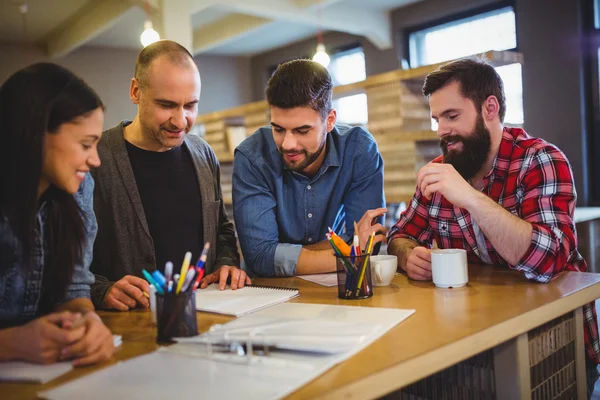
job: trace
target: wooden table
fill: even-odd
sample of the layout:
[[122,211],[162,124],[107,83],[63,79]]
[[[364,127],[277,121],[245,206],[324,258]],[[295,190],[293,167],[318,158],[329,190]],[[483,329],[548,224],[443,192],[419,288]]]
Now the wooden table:
[[[300,288],[300,296],[292,302],[413,309],[417,312],[364,350],[293,393],[291,399],[318,398],[376,398],[400,389],[485,351],[493,351],[496,394],[498,398],[531,398],[528,332],[559,317],[573,312],[575,345],[577,350],[577,388],[580,395],[585,388],[585,374],[581,306],[600,297],[600,274],[566,272],[549,284],[538,284],[525,280],[519,273],[494,267],[473,265],[469,267],[470,281],[467,287],[456,289],[436,289],[431,282],[410,281],[403,275],[397,275],[391,286],[375,289],[374,297],[364,300],[341,300],[337,298],[337,288],[327,288],[296,278],[255,279],[255,283]],[[101,312],[102,317],[115,334],[123,335],[123,344],[112,361],[101,365],[77,369],[45,385],[0,384],[1,398],[32,399],[40,391],[54,387],[109,365],[156,349],[154,328],[147,311],[137,310],[125,313]],[[198,312],[198,329],[205,332],[212,324],[226,322],[232,318]]]

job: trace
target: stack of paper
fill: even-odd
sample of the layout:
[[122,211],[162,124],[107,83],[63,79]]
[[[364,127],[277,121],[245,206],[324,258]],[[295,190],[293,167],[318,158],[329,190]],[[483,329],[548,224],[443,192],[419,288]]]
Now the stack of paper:
[[[255,338],[267,340],[276,340],[283,345],[296,343],[303,351],[273,351],[268,355],[254,355],[251,359],[233,354],[227,358],[201,352],[196,349],[201,346],[192,339],[118,364],[46,392],[38,393],[42,397],[53,400],[80,398],[88,400],[112,398],[169,398],[197,393],[200,385],[203,398],[235,399],[277,399],[285,396],[317,377],[338,363],[347,359],[376,340],[389,330],[413,314],[415,310],[408,310],[310,304],[284,303],[252,314],[213,329],[208,336],[215,338],[233,335],[246,336],[253,329]],[[335,338],[346,344],[338,347],[335,352],[306,352],[309,346],[320,348],[335,347]],[[285,342],[285,333],[291,333],[296,337],[291,341]]]

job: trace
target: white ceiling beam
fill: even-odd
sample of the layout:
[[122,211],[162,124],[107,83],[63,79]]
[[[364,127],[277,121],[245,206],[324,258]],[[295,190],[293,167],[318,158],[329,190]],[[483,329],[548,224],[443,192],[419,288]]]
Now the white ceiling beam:
[[49,34],[47,39],[42,44],[46,49],[48,55],[52,58],[58,58],[70,52],[79,47],[111,27],[116,23],[118,17],[135,5],[129,1],[117,0],[104,0],[102,1],[91,1]]
[[166,39],[174,41],[180,44],[191,52],[193,51],[193,31],[191,23],[191,15],[184,10],[189,10],[190,0],[160,0],[160,9],[158,13],[160,16],[159,32],[161,39]]
[[189,0],[189,11],[191,17],[197,13],[219,4],[219,0]]
[[238,37],[260,28],[271,21],[270,19],[242,14],[233,14],[206,25],[194,31],[193,38],[193,55],[207,51],[236,39]]
[[294,4],[298,7],[303,8],[314,8],[318,6],[321,7],[325,7],[339,2],[343,0],[293,0]]
[[390,49],[393,45],[393,39],[391,29],[391,24],[388,12],[376,9],[349,6],[332,9],[324,8],[318,12],[313,9],[308,10],[297,5],[294,0],[285,0],[278,2],[266,2],[262,0],[221,0],[215,5],[221,9],[268,19],[293,22],[314,26],[323,30],[330,30],[344,32],[357,35],[364,36],[380,49]]
[[128,2],[133,5],[137,6],[143,10],[146,11],[151,14],[158,12],[161,6],[160,4],[160,0],[126,0],[124,1]]

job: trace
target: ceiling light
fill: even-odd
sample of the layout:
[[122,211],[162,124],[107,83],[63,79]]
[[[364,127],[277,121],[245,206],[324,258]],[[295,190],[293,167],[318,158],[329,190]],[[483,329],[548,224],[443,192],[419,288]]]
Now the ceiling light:
[[322,65],[327,68],[330,63],[330,58],[325,49],[325,47],[323,43],[319,43],[317,46],[317,50],[314,56],[313,57],[313,61],[320,63]]
[[146,20],[144,24],[145,29],[142,33],[140,37],[140,40],[143,46],[145,47],[155,42],[160,40],[160,37],[157,31],[156,32],[153,28],[152,22],[150,20]]

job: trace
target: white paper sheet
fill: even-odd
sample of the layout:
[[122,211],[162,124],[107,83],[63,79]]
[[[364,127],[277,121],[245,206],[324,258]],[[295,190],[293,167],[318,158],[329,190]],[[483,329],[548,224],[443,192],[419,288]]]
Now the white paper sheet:
[[299,278],[321,285],[327,287],[332,287],[337,286],[338,282],[337,281],[337,273],[328,273],[324,274],[320,274],[306,275],[296,276]]
[[15,361],[13,362],[6,362],[0,363],[0,381],[13,382],[46,383],[68,372],[73,369],[72,362],[63,362],[47,365],[34,364],[32,363],[21,361]]

